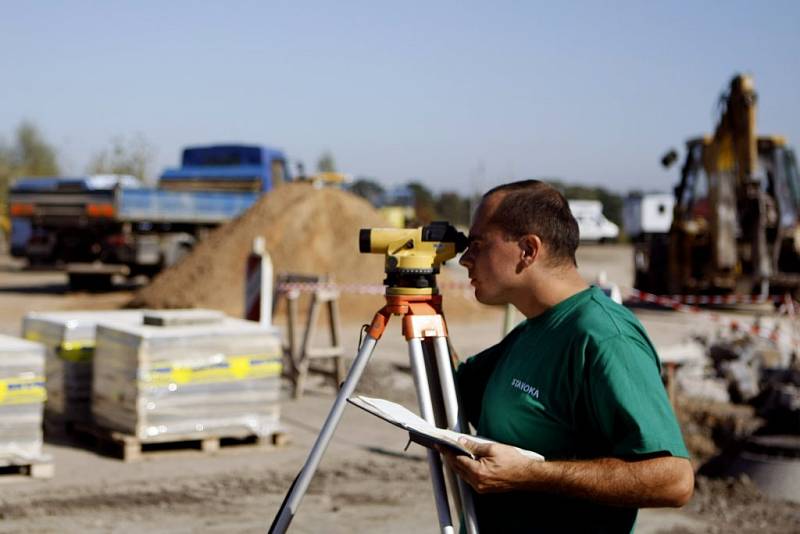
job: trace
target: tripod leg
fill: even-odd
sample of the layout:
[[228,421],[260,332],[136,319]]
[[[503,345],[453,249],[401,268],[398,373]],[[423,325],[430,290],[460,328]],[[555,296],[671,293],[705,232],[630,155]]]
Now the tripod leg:
[[[409,353],[412,372],[414,379],[422,418],[435,425],[434,413],[424,359],[422,344],[420,338],[412,338],[408,340],[409,346]],[[450,534],[454,533],[442,468],[441,459],[436,451],[428,450],[427,453],[438,517],[440,527],[442,534]]]
[[[446,337],[434,337],[435,358],[440,381],[441,393],[444,401],[448,427],[458,432],[466,432],[468,427],[463,413],[459,409],[458,398],[453,376],[453,369]],[[458,488],[463,508],[467,534],[477,534],[478,530],[472,490],[464,481],[458,478]]]
[[[430,393],[436,427],[443,428],[451,428],[448,422],[445,404],[442,394],[442,388],[436,358],[436,349],[433,336],[428,338],[422,338],[423,355]],[[443,464],[445,478],[449,496],[452,500],[454,515],[460,518],[462,517],[462,505],[457,476],[447,465]]]
[[313,477],[324,453],[342,416],[346,403],[346,399],[352,394],[377,343],[377,339],[367,335],[364,340],[358,353],[328,415],[303,467],[289,491],[269,530],[269,534],[282,534],[286,532]]

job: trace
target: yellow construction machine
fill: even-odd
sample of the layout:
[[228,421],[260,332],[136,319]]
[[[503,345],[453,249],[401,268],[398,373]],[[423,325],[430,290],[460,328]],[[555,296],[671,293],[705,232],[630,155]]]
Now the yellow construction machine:
[[[756,136],[757,97],[751,76],[737,75],[731,80],[729,88],[720,98],[720,118],[713,135],[690,139],[686,144],[686,156],[679,184],[674,189],[675,200],[672,224],[668,234],[653,235],[635,246],[636,287],[644,291],[661,294],[780,293],[796,293],[800,285],[800,178],[794,153],[781,136]],[[663,157],[662,162],[667,167],[678,158],[673,149]]]

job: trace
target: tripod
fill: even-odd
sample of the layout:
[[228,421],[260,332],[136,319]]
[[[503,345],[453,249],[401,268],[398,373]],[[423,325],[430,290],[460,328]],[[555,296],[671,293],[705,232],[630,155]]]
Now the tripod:
[[[422,418],[437,426],[459,431],[466,430],[466,420],[459,411],[457,395],[454,382],[452,362],[448,346],[446,325],[441,311],[442,297],[438,294],[392,294],[404,292],[390,287],[387,291],[386,304],[375,315],[354,361],[303,467],[290,488],[269,530],[269,534],[284,534],[293,518],[340,420],[348,397],[352,394],[370,358],[392,315],[403,316],[403,333],[408,343],[410,363]],[[427,456],[432,482],[440,530],[442,534],[455,534],[448,498],[447,483],[453,491],[453,499],[457,514],[462,516],[469,534],[478,533],[471,489],[445,466],[444,475],[441,458],[438,452],[428,449]]]

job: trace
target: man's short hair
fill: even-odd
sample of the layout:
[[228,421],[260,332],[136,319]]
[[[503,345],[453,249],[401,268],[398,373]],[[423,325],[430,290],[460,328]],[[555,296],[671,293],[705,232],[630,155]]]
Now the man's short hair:
[[489,224],[498,227],[508,239],[517,239],[529,234],[535,234],[540,238],[547,248],[553,261],[552,265],[562,265],[567,262],[577,265],[575,254],[579,241],[579,231],[577,222],[571,212],[568,202],[562,194],[552,186],[539,180],[524,180],[501,185],[493,188],[483,195],[484,200],[493,194],[503,194],[502,199],[490,217]]

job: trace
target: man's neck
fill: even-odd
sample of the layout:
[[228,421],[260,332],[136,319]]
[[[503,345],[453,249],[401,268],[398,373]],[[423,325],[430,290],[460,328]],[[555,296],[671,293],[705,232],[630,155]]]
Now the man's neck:
[[588,284],[578,273],[575,267],[550,271],[542,276],[535,276],[530,279],[530,283],[517,295],[512,302],[528,319],[538,316],[559,303],[587,288]]

